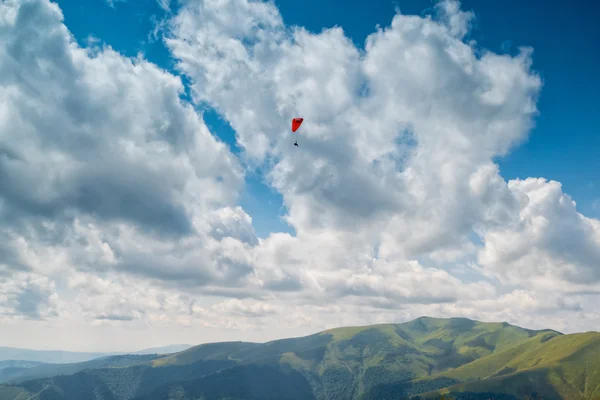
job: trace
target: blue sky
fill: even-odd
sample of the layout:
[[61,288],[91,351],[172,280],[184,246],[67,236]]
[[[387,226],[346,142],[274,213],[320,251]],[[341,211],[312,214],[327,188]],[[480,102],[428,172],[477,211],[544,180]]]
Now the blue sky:
[[[107,351],[219,340],[266,340],[312,333],[331,327],[408,320],[419,316],[462,317],[572,332],[600,327],[600,186],[598,179],[597,57],[595,10],[582,1],[550,2],[542,7],[519,1],[494,2],[465,0],[459,9],[457,1],[326,1],[188,0],[166,12],[156,0],[59,0],[19,0],[0,3],[0,276],[0,292],[9,294],[0,306],[0,335],[6,345],[29,347],[33,345]],[[288,123],[296,115],[305,117],[300,148],[293,148]],[[154,31],[159,21],[170,20],[168,50]],[[507,146],[524,139],[533,119],[536,125],[527,140],[503,158],[497,158]],[[80,46],[99,42],[118,51],[83,51]],[[227,121],[201,103],[191,105],[191,93],[222,111]],[[185,73],[186,93],[182,95],[174,66]],[[387,30],[373,36],[367,50],[362,45],[378,24]],[[142,52],[145,62],[128,62]],[[106,343],[106,336],[118,338],[118,343]],[[532,46],[533,55],[518,49]]]
[[[540,114],[528,141],[498,161],[504,179],[542,177],[562,182],[565,192],[571,195],[584,215],[600,217],[600,187],[598,161],[600,145],[600,122],[597,111],[597,97],[600,92],[600,80],[596,79],[596,66],[600,64],[600,52],[595,38],[600,37],[600,29],[596,23],[594,9],[600,9],[600,5],[592,5],[582,0],[549,2],[543,6],[515,0],[505,1],[500,8],[493,2],[466,0],[462,2],[462,9],[475,11],[476,19],[469,38],[477,41],[481,47],[500,53],[516,53],[519,46],[534,47],[533,67],[543,77],[544,85],[538,104]],[[165,16],[165,12],[155,0],[115,1],[112,8],[106,0],[89,0],[84,3],[77,0],[57,0],[65,16],[65,22],[78,41],[84,44],[88,36],[93,36],[125,55],[134,56],[141,51],[147,59],[164,68],[172,70],[173,63],[169,53],[160,40],[148,39],[156,22]],[[389,26],[397,6],[403,14],[430,14],[433,2],[429,0],[373,1],[343,0],[280,0],[275,2],[286,24],[303,26],[315,33],[338,24],[359,48],[376,25]],[[264,184],[260,173],[250,173],[241,204],[252,217],[257,234],[263,238],[273,231],[292,232],[291,228],[279,218],[284,212],[281,195]],[[237,151],[233,129],[209,108],[204,117],[212,131]],[[177,5],[174,1],[170,10],[175,13]]]

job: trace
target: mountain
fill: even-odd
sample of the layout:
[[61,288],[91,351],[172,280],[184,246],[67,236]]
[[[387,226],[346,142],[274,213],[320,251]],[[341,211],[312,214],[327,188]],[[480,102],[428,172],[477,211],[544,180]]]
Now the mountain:
[[[191,345],[172,345],[169,346],[147,349],[132,353],[123,354],[112,356],[105,356],[84,362],[76,363],[44,363],[24,361],[0,361],[0,383],[13,382],[18,382],[38,378],[44,378],[59,375],[71,375],[84,370],[91,369],[120,367],[124,367],[142,364],[151,360],[157,359],[157,355],[171,354],[179,350],[189,349]],[[3,370],[1,365],[6,365]]]
[[109,355],[105,353],[85,352],[76,352],[52,350],[36,350],[16,348],[6,347],[0,347],[0,361],[11,360],[26,361],[52,363],[71,363],[82,362]]
[[137,355],[156,354],[166,354],[180,352],[193,346],[182,344],[175,344],[162,347],[151,348],[133,352],[125,352],[121,353],[117,352],[108,353],[94,352],[76,352],[53,350],[38,350],[4,347],[0,347],[0,361],[27,361],[31,362],[60,364],[85,362],[91,360],[112,355],[133,354]]
[[0,399],[158,400],[162,399],[192,400],[333,399],[349,399],[372,400],[438,397],[444,392],[461,399],[493,398],[507,400],[523,399],[525,395],[542,394],[544,399],[600,399],[600,333],[566,335],[550,330],[528,330],[505,323],[484,323],[462,318],[445,319],[422,317],[408,323],[339,328],[304,337],[278,340],[266,343],[231,342],[204,344],[171,355],[121,356],[120,361],[111,357],[103,359],[104,364],[76,364],[43,379],[24,379],[0,386]]
[[43,364],[39,362],[10,360],[6,360],[4,361],[0,361],[0,382],[4,382],[10,380],[10,377],[29,368],[36,367]]
[[453,393],[455,396],[465,392],[476,392],[487,391],[512,395],[518,397],[525,391],[541,395],[545,399],[600,399],[600,334],[595,332],[558,336],[550,334],[541,334],[522,344],[493,355],[485,357],[443,374],[463,382],[430,394],[435,395],[439,393]]
[[138,351],[131,353],[123,353],[126,354],[142,355],[157,354],[161,355],[163,354],[167,354],[180,352],[188,349],[192,347],[192,345],[184,344],[176,344],[172,345],[166,345],[168,346],[150,348]]
[[[42,354],[37,354],[38,358],[56,358],[61,361],[56,363],[21,360],[6,360],[0,361],[0,383],[24,381],[30,379],[50,377],[58,375],[70,375],[87,369],[117,367],[136,365],[145,361],[156,359],[158,355],[170,354],[182,351],[191,347],[191,345],[179,344],[161,347],[151,348],[129,353],[116,355],[111,355],[103,353],[82,353],[64,352],[58,351],[59,356],[55,357],[47,351],[42,351],[18,349],[9,349],[18,351],[22,354],[34,352]],[[69,359],[73,354],[78,355],[82,355],[81,358],[86,359],[91,354],[98,356],[83,362],[64,362],[65,359]],[[70,354],[64,358],[64,353]],[[34,353],[32,358],[36,357]]]
[[7,368],[0,371],[0,383],[19,382],[34,379],[51,377],[61,375],[71,375],[86,370],[106,368],[119,368],[137,365],[156,359],[156,354],[149,355],[130,355],[108,356],[80,363],[69,363],[59,364],[45,363],[27,368]]
[[0,361],[0,370],[1,370],[9,368],[29,368],[41,365],[44,363],[34,361],[30,361],[10,360],[3,360],[5,361]]

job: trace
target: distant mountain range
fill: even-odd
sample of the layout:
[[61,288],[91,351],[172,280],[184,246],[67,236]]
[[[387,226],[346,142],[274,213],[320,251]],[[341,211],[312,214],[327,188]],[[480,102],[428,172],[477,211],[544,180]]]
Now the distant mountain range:
[[130,353],[112,353],[115,354],[132,354],[137,355],[158,354],[162,355],[164,354],[168,354],[180,352],[188,349],[194,346],[185,344],[184,344],[177,344],[173,345],[166,345],[168,346],[150,348]]
[[[123,354],[123,353],[78,352],[45,350],[36,350],[6,347],[0,347],[0,362],[8,360],[37,362],[44,363],[72,363],[83,362],[102,357]],[[179,352],[192,347],[191,345],[179,344],[141,350],[126,354],[165,354]]]
[[448,394],[456,400],[477,399],[513,400],[539,397],[546,400],[600,400],[600,333],[593,332],[565,335],[552,330],[528,330],[505,323],[484,323],[462,318],[442,319],[423,317],[406,323],[339,328],[300,338],[284,339],[266,343],[230,342],[199,345],[171,355],[127,355],[107,357],[82,363],[51,365],[46,364],[8,370],[13,375],[0,379],[0,399],[13,400],[29,399],[34,400],[168,400],[387,400],[439,398],[441,394]]

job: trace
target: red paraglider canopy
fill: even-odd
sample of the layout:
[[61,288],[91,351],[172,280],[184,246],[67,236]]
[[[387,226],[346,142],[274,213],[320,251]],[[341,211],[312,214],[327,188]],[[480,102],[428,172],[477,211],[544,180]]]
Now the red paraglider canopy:
[[303,121],[303,118],[294,118],[292,121],[292,132],[297,132],[295,131],[299,128]]

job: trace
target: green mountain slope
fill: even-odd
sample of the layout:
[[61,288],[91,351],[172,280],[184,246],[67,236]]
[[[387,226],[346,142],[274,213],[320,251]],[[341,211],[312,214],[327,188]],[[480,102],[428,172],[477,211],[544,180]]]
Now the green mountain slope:
[[591,332],[561,336],[547,333],[538,336],[518,346],[478,360],[451,371],[439,375],[457,379],[463,382],[440,391],[446,393],[477,392],[486,391],[509,394],[515,396],[522,396],[524,392],[540,394],[544,399],[562,399],[585,400],[600,399],[600,333]]
[[[200,345],[172,355],[151,358],[133,365],[106,368],[80,369],[75,375],[33,380],[0,387],[0,399],[20,398],[64,400],[78,392],[77,398],[111,400],[208,399],[357,399],[364,400],[399,399],[422,394],[438,394],[441,389],[466,397],[467,392],[486,392],[503,393],[506,400],[523,394],[540,393],[567,398],[593,399],[600,381],[594,359],[588,356],[596,351],[595,333],[585,340],[573,335],[563,335],[552,330],[533,331],[502,323],[484,323],[462,318],[442,319],[423,317],[407,323],[338,328],[305,337],[279,340],[266,343],[229,342]],[[570,388],[582,388],[583,397],[570,397]],[[504,385],[513,385],[507,390],[499,390]],[[542,386],[549,390],[541,391]]]
[[[431,387],[408,388],[407,383],[416,378],[430,376],[442,371],[460,366],[526,341],[542,332],[531,331],[501,323],[496,324],[482,323],[465,319],[444,319],[420,318],[408,323],[396,325],[380,325],[372,327],[343,328],[324,332],[332,335],[333,340],[328,346],[321,360],[302,357],[296,353],[284,353],[281,358],[281,363],[286,363],[305,373],[312,380],[320,383],[316,388],[323,392],[337,386],[340,379],[352,382],[354,397],[365,399],[377,399],[391,387],[401,386],[402,390],[397,394],[406,394],[427,389]],[[443,387],[456,382],[445,378],[431,383],[433,388]]]

